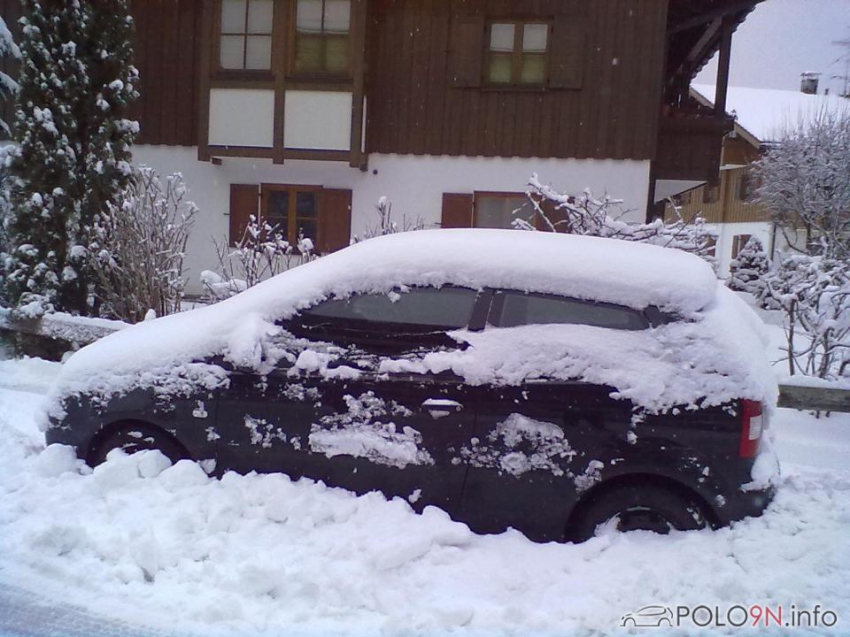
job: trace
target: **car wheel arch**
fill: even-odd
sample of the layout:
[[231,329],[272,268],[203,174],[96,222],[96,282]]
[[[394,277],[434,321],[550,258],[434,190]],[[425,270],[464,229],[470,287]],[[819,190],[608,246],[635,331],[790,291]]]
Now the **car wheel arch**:
[[148,435],[153,437],[169,447],[176,454],[183,458],[191,459],[192,455],[187,448],[176,436],[166,429],[154,423],[138,419],[124,419],[111,422],[100,428],[90,440],[86,450],[85,457],[86,464],[93,467],[97,464],[104,446],[117,436],[123,431],[140,430]]
[[665,489],[673,492],[698,506],[704,516],[706,521],[711,528],[716,528],[721,524],[714,509],[702,494],[687,485],[667,476],[649,473],[624,473],[606,479],[598,483],[582,494],[570,513],[565,528],[565,536],[568,540],[574,537],[573,531],[590,505],[626,486],[639,486],[649,488]]

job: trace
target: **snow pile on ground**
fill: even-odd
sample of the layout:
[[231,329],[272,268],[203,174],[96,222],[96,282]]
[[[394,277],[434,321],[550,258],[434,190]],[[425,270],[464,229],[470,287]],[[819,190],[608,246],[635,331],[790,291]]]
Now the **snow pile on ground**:
[[[284,273],[217,305],[146,322],[109,336],[75,354],[66,364],[54,393],[57,403],[68,393],[94,392],[107,396],[129,390],[141,381],[166,393],[185,393],[191,382],[208,389],[222,386],[227,380],[218,366],[197,364],[197,360],[218,354],[237,366],[262,370],[282,357],[297,357],[296,368],[336,375],[358,373],[350,368],[328,369],[333,353],[302,351],[297,343],[285,344],[286,335],[274,322],[330,296],[344,297],[354,292],[389,293],[404,285],[501,287],[616,303],[639,309],[652,305],[687,318],[692,323],[627,334],[546,326],[547,336],[541,341],[534,329],[502,331],[497,335],[458,335],[474,345],[456,360],[438,359],[434,365],[458,369],[471,382],[520,382],[538,368],[502,366],[497,359],[522,353],[526,360],[547,362],[543,369],[556,377],[581,379],[617,386],[623,396],[650,410],[678,403],[691,404],[710,392],[719,401],[742,396],[771,403],[777,393],[765,365],[751,355],[761,345],[751,327],[759,322],[718,283],[711,269],[703,260],[683,252],[644,244],[562,234],[488,230],[441,230],[399,234],[373,239]],[[642,355],[624,364],[632,371],[627,375],[617,366],[633,350]],[[596,335],[585,343],[572,343],[575,333]],[[643,365],[651,358],[655,372],[648,376]],[[677,388],[671,379],[686,378]],[[622,345],[616,353],[611,343]],[[640,270],[640,281],[631,275]]]
[[[210,479],[199,466],[185,461],[172,466],[156,451],[129,457],[117,452],[92,472],[80,463],[68,447],[45,448],[33,422],[40,396],[0,389],[0,584],[25,586],[50,603],[69,602],[101,614],[167,630],[170,635],[436,635],[586,635],[615,633],[622,615],[650,604],[721,606],[763,604],[811,608],[817,603],[838,613],[842,626],[850,617],[850,479],[846,461],[850,448],[850,417],[818,419],[781,410],[774,420],[780,454],[789,458],[778,496],[765,515],[721,530],[655,535],[607,533],[581,545],[533,544],[514,531],[495,536],[476,536],[435,508],[417,516],[404,500],[387,501],[377,493],[359,497],[306,480],[294,483],[282,475],[227,475],[221,480]],[[505,435],[548,436],[544,430],[521,423]]]
[[22,359],[0,360],[0,386],[9,389],[44,393],[61,370],[61,364],[37,358],[26,357]]

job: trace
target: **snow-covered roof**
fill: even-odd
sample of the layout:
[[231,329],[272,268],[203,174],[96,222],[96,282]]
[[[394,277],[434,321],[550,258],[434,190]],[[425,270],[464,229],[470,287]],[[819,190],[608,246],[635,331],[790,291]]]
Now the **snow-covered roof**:
[[[440,229],[397,234],[372,239],[290,270],[218,304],[132,326],[82,349],[67,361],[58,380],[55,397],[85,391],[109,395],[137,386],[168,387],[168,392],[180,392],[193,386],[216,387],[227,381],[221,368],[196,361],[219,354],[239,366],[261,370],[286,356],[295,370],[357,375],[359,371],[341,366],[328,368],[333,351],[312,352],[314,345],[287,341],[280,347],[281,328],[273,323],[330,296],[346,296],[356,292],[386,293],[404,285],[489,287],[558,294],[642,308],[653,305],[691,319],[655,330],[652,335],[615,335],[609,329],[548,326],[541,335],[538,326],[505,330],[480,342],[461,332],[455,338],[472,342],[473,355],[460,359],[424,359],[417,370],[453,369],[471,382],[519,383],[532,377],[581,378],[618,387],[622,395],[652,409],[694,401],[708,395],[718,402],[744,396],[771,401],[775,385],[769,369],[759,368],[759,339],[732,299],[727,301],[710,266],[698,257],[673,249],[611,239],[511,230]],[[521,357],[511,355],[511,349],[525,352]]]
[[[823,108],[832,109],[850,108],[850,101],[835,95],[807,94],[797,91],[729,86],[727,95],[726,110],[737,115],[737,124],[753,135],[760,142],[769,142],[777,140],[785,128],[811,116]],[[691,88],[698,92],[706,101],[714,103],[715,86],[704,84],[693,84]]]

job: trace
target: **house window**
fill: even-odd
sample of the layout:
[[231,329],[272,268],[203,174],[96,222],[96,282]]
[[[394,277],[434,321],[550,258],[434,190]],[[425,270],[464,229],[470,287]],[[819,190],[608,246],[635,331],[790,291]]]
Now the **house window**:
[[527,196],[520,193],[475,193],[474,205],[473,226],[480,228],[512,228],[514,220],[521,219],[534,224],[534,209]]
[[703,203],[708,204],[717,202],[719,199],[719,185],[710,186],[706,184],[703,188]]
[[241,71],[271,71],[272,33],[274,6],[274,0],[221,0],[219,19],[219,65],[222,70]]
[[748,201],[751,199],[753,192],[753,180],[749,170],[744,170],[740,173],[739,192],[739,199],[742,201]]
[[732,252],[732,259],[737,259],[740,253],[752,236],[748,234],[744,234],[742,235],[737,235],[733,237]]
[[296,246],[300,237],[309,238],[316,246],[317,242],[319,195],[319,188],[314,187],[292,186],[263,185],[261,193],[261,219],[279,230],[283,236],[291,245]]
[[543,22],[532,22],[514,21],[512,22],[494,22],[490,24],[486,68],[486,82],[495,85],[530,85],[545,84],[547,77],[547,59],[550,24]]
[[294,57],[290,67],[294,75],[309,76],[347,76],[350,71],[350,48],[349,44],[351,4],[350,0],[297,0],[296,8],[294,42]]

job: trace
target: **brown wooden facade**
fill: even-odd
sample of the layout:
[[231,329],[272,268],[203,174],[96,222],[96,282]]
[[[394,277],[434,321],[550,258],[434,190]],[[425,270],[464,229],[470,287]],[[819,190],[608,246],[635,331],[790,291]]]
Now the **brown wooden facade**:
[[[376,0],[372,14],[373,44],[368,86],[369,104],[368,148],[371,152],[441,155],[650,159],[655,151],[667,4],[656,0],[527,0],[521,3],[499,0]],[[480,62],[472,53],[484,47],[485,20],[514,17],[518,15],[553,16],[552,41],[573,45],[559,54],[577,67],[577,78],[569,88],[542,87],[538,89],[496,88],[482,86]],[[453,84],[451,70],[472,65],[466,85]]]
[[[217,76],[210,64],[217,0],[130,0],[136,27],[135,55],[141,78],[141,97],[132,111],[141,124],[140,144],[198,146],[201,160],[223,154],[268,157],[279,163],[289,158],[347,160],[354,166],[366,167],[360,152],[390,154],[654,160],[653,177],[668,179],[713,179],[719,162],[720,141],[730,125],[723,111],[690,110],[680,90],[718,48],[727,56],[731,32],[759,0],[353,0],[352,39],[356,47],[351,87],[354,93],[352,121],[357,122],[364,94],[368,103],[364,145],[359,126],[352,126],[351,151],[317,153],[285,149],[282,140],[273,149],[208,147],[206,135],[210,87],[267,87],[279,92],[293,87],[275,52],[276,67],[266,79],[248,82]],[[533,18],[550,24],[547,83],[531,87],[492,87],[483,82],[481,62],[490,21]],[[292,15],[293,0],[275,0],[275,21]],[[1,13],[14,23],[18,0],[0,0]],[[276,104],[275,139],[280,139],[283,99]]]

